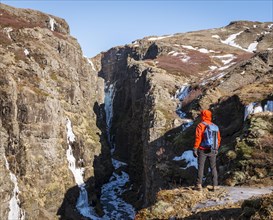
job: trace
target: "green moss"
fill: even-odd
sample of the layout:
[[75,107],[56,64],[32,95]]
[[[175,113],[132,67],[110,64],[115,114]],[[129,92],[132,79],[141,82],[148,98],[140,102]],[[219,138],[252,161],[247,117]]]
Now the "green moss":
[[222,145],[219,150],[219,153],[226,154],[233,148],[231,145]]
[[51,75],[50,73],[50,78],[54,81],[58,81],[58,77],[56,73],[52,73]]
[[237,155],[235,151],[231,150],[229,150],[226,155],[227,155],[227,156],[229,160],[233,160],[236,159]]
[[244,142],[246,141],[240,141],[242,142],[238,142],[236,146],[236,152],[240,158],[246,159],[250,159],[251,157],[251,155],[253,151],[253,149]]

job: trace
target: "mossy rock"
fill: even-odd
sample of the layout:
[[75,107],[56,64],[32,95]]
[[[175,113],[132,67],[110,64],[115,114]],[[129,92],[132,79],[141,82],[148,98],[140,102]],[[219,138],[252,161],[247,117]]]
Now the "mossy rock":
[[245,182],[246,178],[247,178],[246,173],[241,171],[238,171],[234,173],[233,178],[234,179],[236,183],[241,183]]
[[250,146],[245,143],[245,141],[240,141],[242,142],[238,142],[236,146],[236,152],[240,158],[245,159],[250,159],[252,154],[253,150]]
[[229,150],[226,154],[226,155],[229,160],[233,160],[236,159],[237,155],[235,151],[231,150]]

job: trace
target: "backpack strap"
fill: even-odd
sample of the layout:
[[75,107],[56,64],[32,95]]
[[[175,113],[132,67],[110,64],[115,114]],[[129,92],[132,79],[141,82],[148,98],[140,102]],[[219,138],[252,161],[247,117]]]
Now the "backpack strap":
[[203,121],[204,122],[200,122],[206,126],[208,126],[208,124],[207,123]]

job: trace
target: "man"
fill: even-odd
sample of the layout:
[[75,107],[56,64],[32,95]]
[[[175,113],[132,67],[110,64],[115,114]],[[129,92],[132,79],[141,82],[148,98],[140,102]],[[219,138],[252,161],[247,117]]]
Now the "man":
[[[214,191],[217,187],[218,183],[218,179],[216,165],[216,156],[218,152],[218,149],[220,145],[221,139],[219,130],[217,126],[211,122],[212,118],[212,114],[211,111],[207,110],[202,110],[201,112],[201,116],[202,122],[197,125],[195,142],[193,150],[194,157],[198,157],[198,175],[197,179],[196,188],[198,190],[202,190],[202,182],[206,158],[209,158],[210,165],[212,173],[213,183],[213,189]],[[209,137],[208,133],[213,130],[214,136],[215,137]],[[213,138],[214,140],[213,139],[214,144],[208,143],[209,139],[209,138]]]

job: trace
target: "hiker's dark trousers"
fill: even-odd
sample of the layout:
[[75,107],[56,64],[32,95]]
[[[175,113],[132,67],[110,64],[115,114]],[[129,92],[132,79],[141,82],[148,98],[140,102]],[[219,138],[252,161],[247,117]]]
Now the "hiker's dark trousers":
[[197,184],[201,184],[202,186],[202,183],[204,171],[205,162],[207,158],[209,159],[211,171],[212,172],[213,184],[215,186],[219,185],[218,184],[218,178],[216,164],[216,155],[214,151],[212,150],[200,150],[199,148],[198,153],[198,171]]

